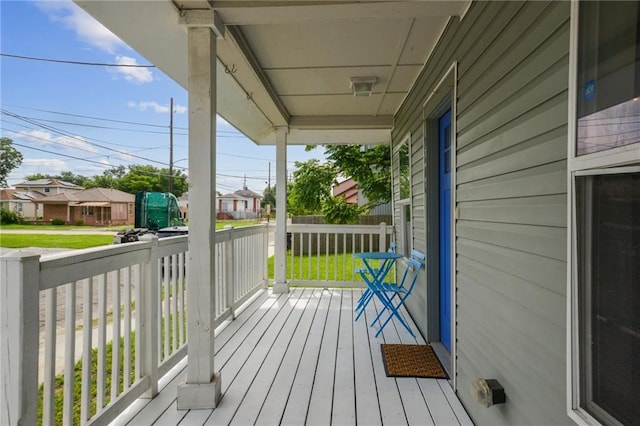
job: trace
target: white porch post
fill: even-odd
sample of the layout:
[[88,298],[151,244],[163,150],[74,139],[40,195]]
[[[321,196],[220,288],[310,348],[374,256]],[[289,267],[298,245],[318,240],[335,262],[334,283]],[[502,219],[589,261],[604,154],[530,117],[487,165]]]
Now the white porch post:
[[27,425],[36,424],[38,400],[38,355],[39,311],[39,290],[40,284],[39,255],[16,251],[0,257],[0,349],[0,420],[1,425]]
[[215,290],[214,286],[215,210],[216,180],[215,175],[216,139],[216,37],[210,27],[188,27],[188,41],[189,143],[189,193],[190,197],[189,268],[187,272],[187,313],[188,359],[186,383],[178,385],[177,398],[178,409],[196,409],[215,408],[221,396],[221,376],[214,368],[214,346]]
[[288,127],[277,127],[276,132],[276,204],[277,208],[275,240],[275,280],[273,288],[273,293],[289,293],[289,286],[286,280],[286,268],[287,206],[287,141]]

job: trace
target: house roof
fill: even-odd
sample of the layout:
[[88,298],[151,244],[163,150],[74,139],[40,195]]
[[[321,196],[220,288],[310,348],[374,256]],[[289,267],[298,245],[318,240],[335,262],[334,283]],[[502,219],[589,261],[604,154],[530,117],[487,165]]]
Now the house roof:
[[221,199],[227,199],[256,198],[261,199],[262,197],[261,195],[245,187],[245,188],[236,191],[232,193],[222,195],[217,198]]
[[[281,0],[269,1],[239,0],[170,0],[126,2],[86,0],[73,0],[86,11],[183,87],[188,89],[187,30],[189,26],[210,26],[219,36],[217,43],[217,112],[256,144],[275,144],[277,126],[288,127],[287,144],[349,143],[386,144],[390,142],[393,119],[428,60],[437,41],[452,17],[463,15],[471,0],[425,1],[404,0],[384,1],[354,1]],[[353,77],[375,77],[376,82],[370,97],[354,97],[350,87]]]
[[75,192],[56,194],[34,200],[36,202],[53,204],[56,203],[82,203],[82,205],[89,205],[84,203],[94,203],[90,205],[96,205],[95,203],[104,203],[101,205],[106,205],[109,203],[131,203],[135,202],[135,195],[114,189],[104,188],[91,188]]
[[44,196],[45,195],[36,191],[22,191],[14,189],[8,188],[4,189],[0,189],[0,200],[5,201],[30,201],[36,198]]
[[81,186],[68,182],[57,179],[40,179],[36,180],[30,181],[25,181],[14,186],[17,188],[26,187],[59,187],[73,189],[84,189]]

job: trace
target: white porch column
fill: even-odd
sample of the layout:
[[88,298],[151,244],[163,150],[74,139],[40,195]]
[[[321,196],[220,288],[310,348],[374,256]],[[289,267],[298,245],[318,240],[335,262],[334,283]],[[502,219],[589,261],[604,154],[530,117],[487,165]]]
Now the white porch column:
[[277,127],[276,132],[276,205],[277,207],[275,241],[275,271],[274,269],[275,280],[273,288],[274,293],[289,293],[289,286],[286,280],[286,262],[287,212],[287,141],[288,127]]
[[0,257],[0,349],[0,425],[36,425],[38,401],[38,381],[39,285],[40,275],[39,256],[26,252],[13,251]]
[[189,148],[189,196],[190,200],[189,237],[189,267],[187,273],[187,310],[188,362],[186,383],[178,385],[177,404],[178,409],[198,409],[215,408],[221,396],[221,376],[214,368],[214,335],[215,299],[214,282],[215,210],[216,180],[215,176],[216,142],[216,37],[210,27],[188,27]]

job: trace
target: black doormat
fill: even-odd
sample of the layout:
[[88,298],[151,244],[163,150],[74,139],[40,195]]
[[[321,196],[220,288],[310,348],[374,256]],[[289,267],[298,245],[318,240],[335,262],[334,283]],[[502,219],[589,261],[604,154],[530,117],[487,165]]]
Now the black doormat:
[[387,377],[405,377],[438,378],[442,379],[449,378],[430,345],[385,344],[381,344],[381,350],[386,373]]

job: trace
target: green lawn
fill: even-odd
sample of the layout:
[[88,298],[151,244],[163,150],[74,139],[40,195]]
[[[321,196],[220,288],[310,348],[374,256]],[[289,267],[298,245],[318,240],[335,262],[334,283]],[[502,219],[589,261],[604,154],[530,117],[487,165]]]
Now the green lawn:
[[112,231],[116,232],[121,230],[125,230],[127,227],[122,225],[109,227],[107,226],[87,226],[65,225],[39,225],[17,224],[0,224],[0,230],[31,230],[35,231],[42,230],[58,230],[62,231],[71,230],[80,230],[84,231],[93,230],[105,230]]
[[257,225],[262,223],[262,220],[256,219],[249,219],[245,220],[216,220],[216,230],[222,229],[228,225],[235,227],[235,228],[242,227]]
[[[36,225],[14,224],[6,225],[0,225],[0,230],[31,230],[35,231],[42,230],[58,230],[62,231],[73,230],[80,230],[85,231],[93,229],[98,230],[107,230],[116,232],[132,227],[122,226],[123,225],[109,227],[105,226],[86,226],[64,225]],[[236,227],[243,227],[257,225],[262,223],[262,220],[256,219],[249,219],[245,220],[216,220],[216,229],[222,229],[226,226],[229,225]]]
[[11,248],[39,247],[46,248],[57,248],[80,249],[113,244],[114,236],[106,235],[61,235],[39,234],[0,234],[0,247]]
[[[362,262],[353,258],[352,254],[325,255],[313,256],[309,262],[309,257],[294,256],[292,263],[291,252],[289,249],[287,255],[287,279],[291,279],[291,271],[293,267],[293,280],[318,280],[341,281],[362,281],[360,274],[354,271],[357,268],[363,268]],[[268,259],[268,278],[274,279],[274,255]],[[386,282],[393,281],[394,271],[392,270],[387,276]]]

